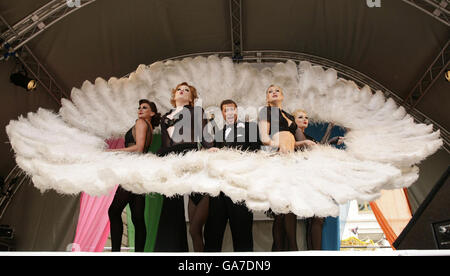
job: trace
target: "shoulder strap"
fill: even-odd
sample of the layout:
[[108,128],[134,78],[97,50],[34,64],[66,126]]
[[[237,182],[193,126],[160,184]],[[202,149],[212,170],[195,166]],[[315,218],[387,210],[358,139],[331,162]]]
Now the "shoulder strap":
[[[144,121],[147,125],[148,129],[147,129],[145,137],[144,150],[148,150],[148,149],[151,144],[152,140],[152,135],[150,138],[147,143],[147,138],[150,130],[151,133],[153,129],[151,125],[144,119]],[[133,132],[132,132],[134,140],[136,141],[135,126],[134,124],[133,128]],[[137,120],[136,121],[137,123]]]
[[145,138],[145,142],[144,149],[147,150],[150,146],[152,142],[152,137],[151,135],[150,138],[148,141],[148,145],[147,142],[147,137],[150,133],[150,136],[151,134],[153,129],[150,123],[145,120],[144,121],[147,125],[148,128],[146,134]]

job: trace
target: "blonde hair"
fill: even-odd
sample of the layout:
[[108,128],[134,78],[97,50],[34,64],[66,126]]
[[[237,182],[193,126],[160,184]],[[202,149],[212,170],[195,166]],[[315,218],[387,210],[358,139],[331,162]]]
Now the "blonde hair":
[[298,117],[296,116],[300,113],[305,113],[303,114],[307,115],[309,114],[305,111],[301,109],[296,109],[293,113],[294,117]]
[[270,105],[267,99],[269,90],[271,87],[277,87],[279,88],[282,95],[284,95],[283,90],[280,86],[273,84],[271,84],[266,90],[266,104],[269,105]]
[[176,107],[175,99],[175,95],[176,91],[180,86],[184,85],[189,87],[191,94],[191,98],[190,105],[193,106],[194,106],[194,100],[198,98],[197,91],[195,87],[190,85],[186,82],[183,82],[179,84],[171,91],[171,97],[170,102],[174,108],[175,107]]
[[270,88],[273,87],[278,87],[283,95],[283,90],[280,86],[273,84],[271,84],[266,90],[266,94],[267,94]]

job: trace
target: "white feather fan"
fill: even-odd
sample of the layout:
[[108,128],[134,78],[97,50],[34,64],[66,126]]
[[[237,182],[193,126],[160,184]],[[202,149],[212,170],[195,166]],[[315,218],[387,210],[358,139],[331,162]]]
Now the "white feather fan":
[[[87,81],[79,88],[72,88],[71,101],[63,99],[58,114],[42,109],[10,122],[6,129],[19,166],[32,177],[35,186],[42,190],[53,189],[61,193],[72,194],[83,192],[93,195],[105,195],[118,183],[125,189],[138,193],[158,192],[169,196],[201,191],[216,196],[221,190],[235,201],[244,201],[250,209],[261,211],[271,208],[276,212],[285,213],[291,211],[302,217],[338,215],[338,205],[352,199],[375,200],[383,190],[410,186],[418,177],[417,164],[443,146],[438,132],[433,132],[431,125],[416,124],[412,118],[391,99],[386,99],[381,91],[372,92],[368,87],[358,88],[353,82],[337,78],[337,71],[301,62],[298,66],[290,61],[260,70],[247,63],[234,64],[230,58],[210,57],[189,58],[179,61],[158,62],[148,66],[141,65],[127,78],[105,80],[98,78],[94,84]],[[239,118],[256,119],[258,108],[265,104],[265,91],[270,84],[276,84],[283,89],[285,99],[283,108],[291,112],[299,108],[306,110],[314,120],[334,123],[347,128],[345,151],[321,145],[309,151],[281,155],[262,152],[254,153],[224,150],[214,153],[204,151],[190,152],[183,156],[173,155],[161,158],[151,154],[142,155],[125,153],[106,152],[105,139],[122,136],[134,124],[138,99],[145,98],[155,102],[162,114],[170,109],[170,90],[185,80],[198,89],[201,106],[208,112],[216,113],[216,118],[221,118],[217,105],[223,100],[231,97],[240,107]]]

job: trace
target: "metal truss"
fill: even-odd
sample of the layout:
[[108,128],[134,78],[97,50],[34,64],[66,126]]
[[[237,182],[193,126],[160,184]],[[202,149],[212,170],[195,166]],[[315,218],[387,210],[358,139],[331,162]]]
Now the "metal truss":
[[91,3],[95,2],[95,0],[52,0],[20,21],[0,35],[0,39],[2,40],[2,47],[7,48],[11,51],[14,52],[35,37],[60,20],[79,9]]
[[30,183],[32,178],[28,177],[17,165],[10,171],[3,184],[0,188],[0,220],[1,220],[11,200],[21,186],[25,183]]
[[[30,72],[34,79],[38,81],[41,87],[46,90],[53,99],[61,106],[61,98],[65,97],[69,99],[69,97],[64,90],[61,85],[58,84],[53,77],[45,67],[38,59],[33,53],[27,45],[23,45],[18,51],[13,51],[13,56],[17,58],[24,66],[29,74]],[[7,27],[10,32],[15,33],[14,29],[8,24],[4,18],[0,14],[0,21]]]
[[407,96],[404,101],[406,105],[410,108],[414,108],[422,99],[435,83],[450,66],[450,40],[449,40],[432,63],[428,68],[422,77]]
[[230,8],[230,19],[231,27],[232,53],[232,57],[234,61],[238,61],[242,60],[243,45],[242,36],[242,20],[241,22],[242,14],[242,0],[229,0]]
[[412,6],[433,17],[448,26],[450,26],[450,0],[402,0]]

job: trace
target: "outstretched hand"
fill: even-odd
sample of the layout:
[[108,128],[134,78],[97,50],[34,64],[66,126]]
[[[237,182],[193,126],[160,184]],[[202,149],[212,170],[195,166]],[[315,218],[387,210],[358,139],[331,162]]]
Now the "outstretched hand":
[[296,148],[313,147],[317,145],[318,144],[311,140],[302,140],[304,141],[296,142]]
[[305,146],[309,147],[313,147],[313,146],[317,145],[314,141],[310,140],[305,140],[303,141]]

